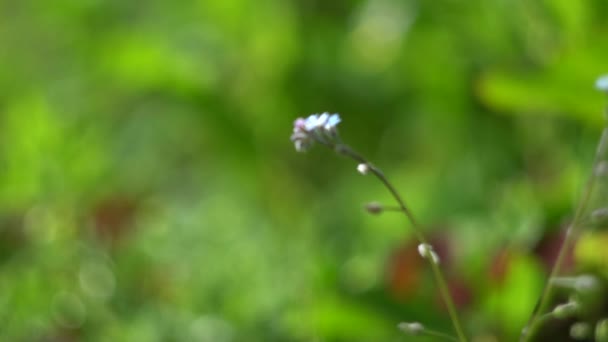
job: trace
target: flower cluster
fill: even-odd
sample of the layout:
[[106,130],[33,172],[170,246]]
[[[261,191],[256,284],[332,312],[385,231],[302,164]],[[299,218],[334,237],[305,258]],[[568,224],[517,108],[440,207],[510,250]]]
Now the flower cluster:
[[291,136],[291,140],[294,144],[295,148],[298,152],[305,152],[312,146],[315,141],[325,144],[330,144],[335,142],[338,137],[337,132],[337,126],[341,121],[340,116],[336,113],[330,115],[328,112],[320,114],[313,114],[306,118],[299,118],[294,121],[294,126],[293,133]]

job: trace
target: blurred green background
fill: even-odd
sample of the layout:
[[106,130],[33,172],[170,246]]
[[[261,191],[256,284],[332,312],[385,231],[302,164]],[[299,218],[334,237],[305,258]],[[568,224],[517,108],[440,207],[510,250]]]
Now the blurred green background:
[[[369,216],[360,208],[371,199],[392,204],[389,194],[374,179],[357,174],[354,164],[318,146],[305,154],[296,153],[289,139],[294,118],[321,111],[340,112],[342,138],[381,167],[399,188],[436,245],[467,330],[478,341],[510,341],[518,336],[538,297],[560,237],[559,232],[569,218],[590,169],[595,146],[604,123],[604,97],[592,87],[597,77],[608,70],[608,3],[604,0],[501,0],[479,1],[439,0],[258,0],[125,1],[89,0],[0,0],[0,341],[410,341],[395,328],[399,321],[418,321],[447,333],[452,330],[427,268],[420,262],[408,223],[398,215]],[[597,230],[575,254],[577,265],[608,274],[604,232]]]

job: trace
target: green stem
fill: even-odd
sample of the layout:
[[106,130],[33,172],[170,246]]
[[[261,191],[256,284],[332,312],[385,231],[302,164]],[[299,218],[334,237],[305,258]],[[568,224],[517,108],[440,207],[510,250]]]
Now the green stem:
[[[407,206],[394,186],[390,182],[379,168],[370,163],[363,157],[346,145],[339,144],[333,147],[338,153],[351,158],[360,163],[367,165],[372,173],[378,178],[389,191],[396,201],[400,209],[405,215],[413,227],[413,231],[418,241],[423,244],[428,244],[427,240],[424,235],[420,226],[410,210]],[[467,340],[465,336],[458,317],[452,297],[449,291],[444,277],[438,265],[434,262],[432,258],[428,258],[432,268],[435,279],[439,287],[440,293],[446,306],[454,328],[458,336],[459,342],[466,342]]]
[[539,303],[530,320],[525,330],[521,340],[523,342],[531,340],[536,333],[540,322],[539,318],[546,310],[554,293],[555,288],[551,280],[560,275],[563,264],[568,251],[574,242],[574,238],[577,234],[581,218],[585,208],[590,198],[593,187],[595,183],[595,176],[591,176],[588,182],[582,199],[575,213],[575,216],[572,223],[567,229],[565,239],[561,246],[556,260],[540,298]]
[[446,340],[455,341],[459,341],[458,339],[453,336],[437,331],[428,329],[426,329],[422,332],[427,335],[436,337],[441,338]]
[[574,242],[576,237],[580,232],[583,221],[583,215],[588,207],[596,180],[596,169],[601,156],[604,152],[606,141],[606,129],[599,143],[591,174],[587,182],[583,191],[582,197],[576,209],[572,223],[568,227],[564,241],[561,246],[556,260],[540,298],[539,303],[532,315],[520,339],[521,342],[526,342],[531,340],[536,334],[539,327],[543,320],[540,319],[545,312],[554,294],[554,283],[550,280],[559,276],[566,256],[568,251]]
[[443,274],[440,269],[437,263],[433,262],[432,258],[429,258],[432,269],[436,280],[452,321],[455,330],[458,336],[460,341],[464,342],[467,340],[461,327],[454,303],[445,281]]

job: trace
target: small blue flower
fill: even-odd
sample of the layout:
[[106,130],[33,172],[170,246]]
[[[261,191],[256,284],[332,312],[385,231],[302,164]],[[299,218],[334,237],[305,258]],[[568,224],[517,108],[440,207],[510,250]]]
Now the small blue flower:
[[339,114],[330,114],[325,112],[321,114],[313,114],[305,118],[297,118],[294,122],[293,135],[292,133],[291,140],[298,152],[305,152],[312,146],[315,141],[325,144],[334,143],[336,139],[340,140],[337,133],[336,127],[341,121]]
[[339,114],[335,113],[330,116],[324,126],[325,130],[330,131],[335,130],[335,128],[341,121]]
[[603,92],[608,92],[608,75],[603,75],[597,79],[595,85],[597,89]]
[[318,119],[318,115],[314,114],[306,118],[304,126],[306,131],[310,131],[314,130],[317,126]]
[[309,116],[305,121],[305,127],[307,131],[313,131],[324,127],[329,118],[329,114],[327,113],[323,113],[321,114],[314,114]]
[[318,127],[323,127],[329,118],[329,113],[325,112],[319,116],[317,123]]

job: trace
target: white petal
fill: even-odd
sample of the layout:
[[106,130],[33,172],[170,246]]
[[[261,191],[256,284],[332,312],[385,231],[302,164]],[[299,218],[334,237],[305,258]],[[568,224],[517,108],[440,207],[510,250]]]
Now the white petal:
[[305,123],[305,129],[309,131],[314,129],[317,128],[318,116],[318,115],[313,114],[306,118]]
[[324,128],[327,130],[331,130],[335,128],[341,121],[341,120],[338,114],[334,114],[330,116],[326,123]]
[[319,117],[317,123],[317,127],[321,127],[325,125],[327,122],[329,118],[329,114],[327,113],[322,113]]

